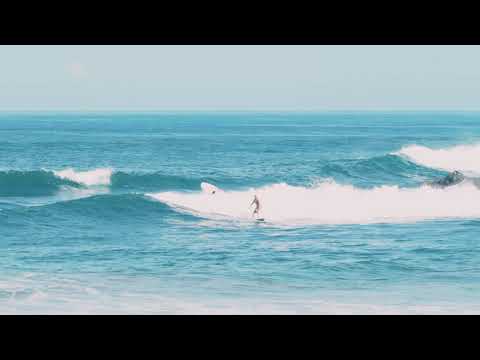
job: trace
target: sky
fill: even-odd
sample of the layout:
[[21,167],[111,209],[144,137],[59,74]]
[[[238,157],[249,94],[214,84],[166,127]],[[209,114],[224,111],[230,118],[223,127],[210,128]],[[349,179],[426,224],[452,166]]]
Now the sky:
[[245,111],[266,110],[320,111],[325,110],[473,110],[480,109],[480,46],[229,46],[0,46],[0,110],[10,111],[55,110],[89,111],[98,110],[194,111],[198,110]]

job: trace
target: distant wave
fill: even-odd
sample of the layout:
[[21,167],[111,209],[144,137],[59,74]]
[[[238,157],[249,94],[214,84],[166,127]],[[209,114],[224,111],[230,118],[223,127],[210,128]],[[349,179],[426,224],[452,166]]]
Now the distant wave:
[[74,182],[78,184],[82,184],[87,186],[100,185],[110,185],[112,176],[113,170],[109,168],[100,168],[92,170],[86,171],[76,171],[71,168],[66,169],[52,172],[59,178],[68,180]]
[[79,187],[79,184],[69,179],[63,179],[55,176],[54,172],[40,170],[36,171],[12,171],[0,171],[0,196],[6,197],[23,196],[47,196],[56,194],[62,186]]
[[480,176],[480,144],[474,145],[460,145],[448,148],[440,149],[433,149],[425,146],[415,145],[411,145],[404,147],[395,154],[397,154],[417,163],[426,166],[447,171],[452,171],[457,170],[468,173],[472,176]]
[[76,171],[71,168],[59,171],[54,171],[55,176],[86,186],[108,186],[115,189],[135,189],[139,190],[152,189],[164,189],[168,188],[173,189],[194,189],[200,184],[201,179],[190,178],[186,177],[167,175],[158,172],[148,173],[128,173],[120,171],[115,171],[110,168],[101,168],[85,171]]
[[[169,189],[177,189],[194,190],[198,187],[203,179],[192,178],[177,176],[165,175],[158,172],[154,173],[136,173],[116,172],[112,169],[108,168],[101,168],[85,171],[77,171],[71,168],[55,171],[42,170],[26,171],[7,170],[9,171],[0,171],[0,197],[37,197],[58,195],[61,192],[77,192],[83,190],[89,190],[91,194],[95,193],[94,189],[104,188],[130,190],[143,191],[151,191]],[[216,179],[206,179],[209,181],[216,181]]]
[[396,186],[382,186],[371,189],[362,189],[329,181],[320,183],[310,187],[292,186],[282,183],[244,191],[221,191],[214,195],[200,192],[194,194],[175,192],[152,193],[146,195],[171,206],[178,211],[187,212],[209,218],[225,218],[243,220],[251,220],[251,210],[250,206],[254,193],[258,195],[262,204],[261,216],[271,223],[294,224],[351,224],[393,222],[409,222],[445,218],[480,218],[480,190],[471,183],[466,183],[443,189],[436,189],[426,185],[414,188],[400,188]]
[[251,186],[259,186],[284,181],[294,185],[306,185],[314,179],[321,178],[334,178],[341,182],[370,187],[383,184],[396,184],[400,177],[404,183],[415,185],[419,182],[417,178],[431,179],[440,175],[436,171],[416,164],[396,155],[386,155],[365,159],[358,159],[334,160],[320,166],[317,171],[307,178],[301,178],[292,174],[287,174],[281,179],[266,175],[262,177],[255,178],[247,177],[243,178],[186,176],[165,174],[160,171],[152,172],[133,172],[117,171],[109,167],[84,170],[71,169],[20,171],[14,170],[0,171],[0,197],[32,197],[53,196],[62,193],[72,193],[88,189],[90,194],[105,192],[101,189],[142,192],[154,192],[172,190],[186,190],[193,191],[197,190],[203,181],[210,182],[226,188],[245,188]]
[[331,177],[337,179],[344,179],[349,182],[353,181],[356,185],[364,183],[370,186],[376,186],[386,184],[397,184],[400,177],[403,181],[410,180],[412,185],[418,185],[418,178],[431,179],[442,175],[434,169],[417,164],[406,159],[401,156],[393,154],[379,156],[365,159],[351,159],[331,161],[321,168],[321,175],[324,177]]
[[174,189],[193,190],[197,189],[202,181],[202,178],[186,177],[182,176],[166,175],[159,172],[149,173],[128,173],[119,171],[112,174],[111,183],[111,187],[115,189],[134,189],[144,191],[149,191],[157,189],[161,190],[166,189]]

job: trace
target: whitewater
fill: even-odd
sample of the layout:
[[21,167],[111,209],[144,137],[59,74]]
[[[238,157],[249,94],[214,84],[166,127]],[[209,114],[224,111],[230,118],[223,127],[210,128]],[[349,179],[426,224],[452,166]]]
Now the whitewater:
[[[338,224],[388,222],[400,222],[447,218],[478,218],[480,214],[480,190],[477,179],[473,178],[459,185],[443,189],[433,187],[429,185],[421,185],[416,188],[401,188],[397,186],[382,186],[371,189],[362,189],[347,185],[341,185],[331,181],[321,181],[311,187],[298,187],[282,183],[244,191],[218,192],[214,195],[204,192],[197,194],[188,194],[170,192],[147,195],[181,209],[190,210],[205,216],[226,216],[235,219],[248,219],[253,217],[248,207],[254,195],[260,196],[262,206],[262,216],[272,223],[277,222],[287,224]],[[456,146],[444,149],[433,149],[417,145],[407,145],[393,155],[404,156],[417,164],[443,170],[452,171],[459,170],[473,177],[480,176],[480,144],[467,146]]]
[[480,176],[480,144],[466,145],[459,145],[446,148],[433,149],[429,147],[414,144],[402,148],[397,154],[404,156],[421,165],[451,171],[460,170],[473,176]]
[[337,184],[333,182],[326,182],[310,187],[296,187],[283,183],[245,191],[218,192],[214,195],[208,193],[190,194],[175,192],[168,192],[148,195],[155,199],[170,204],[174,207],[209,217],[222,216],[233,219],[247,220],[252,218],[252,212],[249,207],[254,195],[258,196],[262,205],[261,215],[269,222],[290,225],[323,224],[362,224],[380,222],[400,222],[447,218],[480,218],[480,191],[474,184],[464,184],[444,189],[436,189],[427,185],[412,189],[393,186],[384,186],[368,190]]

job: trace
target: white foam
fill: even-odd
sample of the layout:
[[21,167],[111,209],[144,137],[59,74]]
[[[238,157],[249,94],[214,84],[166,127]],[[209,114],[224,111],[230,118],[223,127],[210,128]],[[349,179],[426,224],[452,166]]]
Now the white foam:
[[469,182],[442,189],[425,186],[414,188],[400,188],[396,186],[383,186],[370,189],[362,189],[330,182],[323,182],[310,187],[297,187],[282,183],[245,191],[226,191],[215,194],[168,192],[146,195],[170,205],[181,211],[185,211],[213,219],[224,217],[231,219],[252,220],[252,208],[249,207],[255,193],[260,198],[261,207],[260,216],[265,218],[267,222],[292,225],[315,224],[354,224],[388,222],[408,222],[444,218],[480,218],[480,190]]
[[54,173],[58,178],[66,179],[89,186],[98,185],[110,185],[111,181],[111,177],[113,170],[109,168],[100,168],[88,171],[75,171],[72,167],[64,170],[58,171],[54,171]]
[[461,145],[443,149],[432,149],[424,146],[416,145],[411,145],[404,147],[395,154],[405,157],[418,164],[433,168],[449,171],[457,170],[469,173],[474,176],[476,175],[480,175],[480,144],[474,145]]
[[373,290],[367,294],[352,290],[332,290],[324,289],[321,293],[311,294],[284,291],[278,292],[271,288],[259,289],[254,282],[250,284],[252,292],[247,296],[233,293],[227,296],[215,296],[217,292],[203,292],[206,296],[187,292],[173,288],[169,291],[162,287],[158,288],[158,278],[109,276],[104,279],[79,277],[70,275],[53,275],[49,273],[26,273],[13,275],[0,274],[0,314],[480,314],[480,307],[477,302],[464,301],[463,292],[455,293],[453,297],[445,298],[445,290],[443,286],[431,287],[426,293],[421,291],[412,295],[411,287],[399,288],[387,286],[380,291]]

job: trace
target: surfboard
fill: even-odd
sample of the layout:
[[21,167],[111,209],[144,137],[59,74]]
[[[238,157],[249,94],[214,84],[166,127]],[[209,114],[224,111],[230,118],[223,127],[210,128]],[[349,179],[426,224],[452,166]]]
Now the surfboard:
[[263,222],[266,220],[263,218],[259,218],[255,220],[259,222]]
[[205,192],[212,194],[213,192],[217,192],[220,190],[215,186],[206,182],[202,182],[200,186],[201,186],[202,191]]

